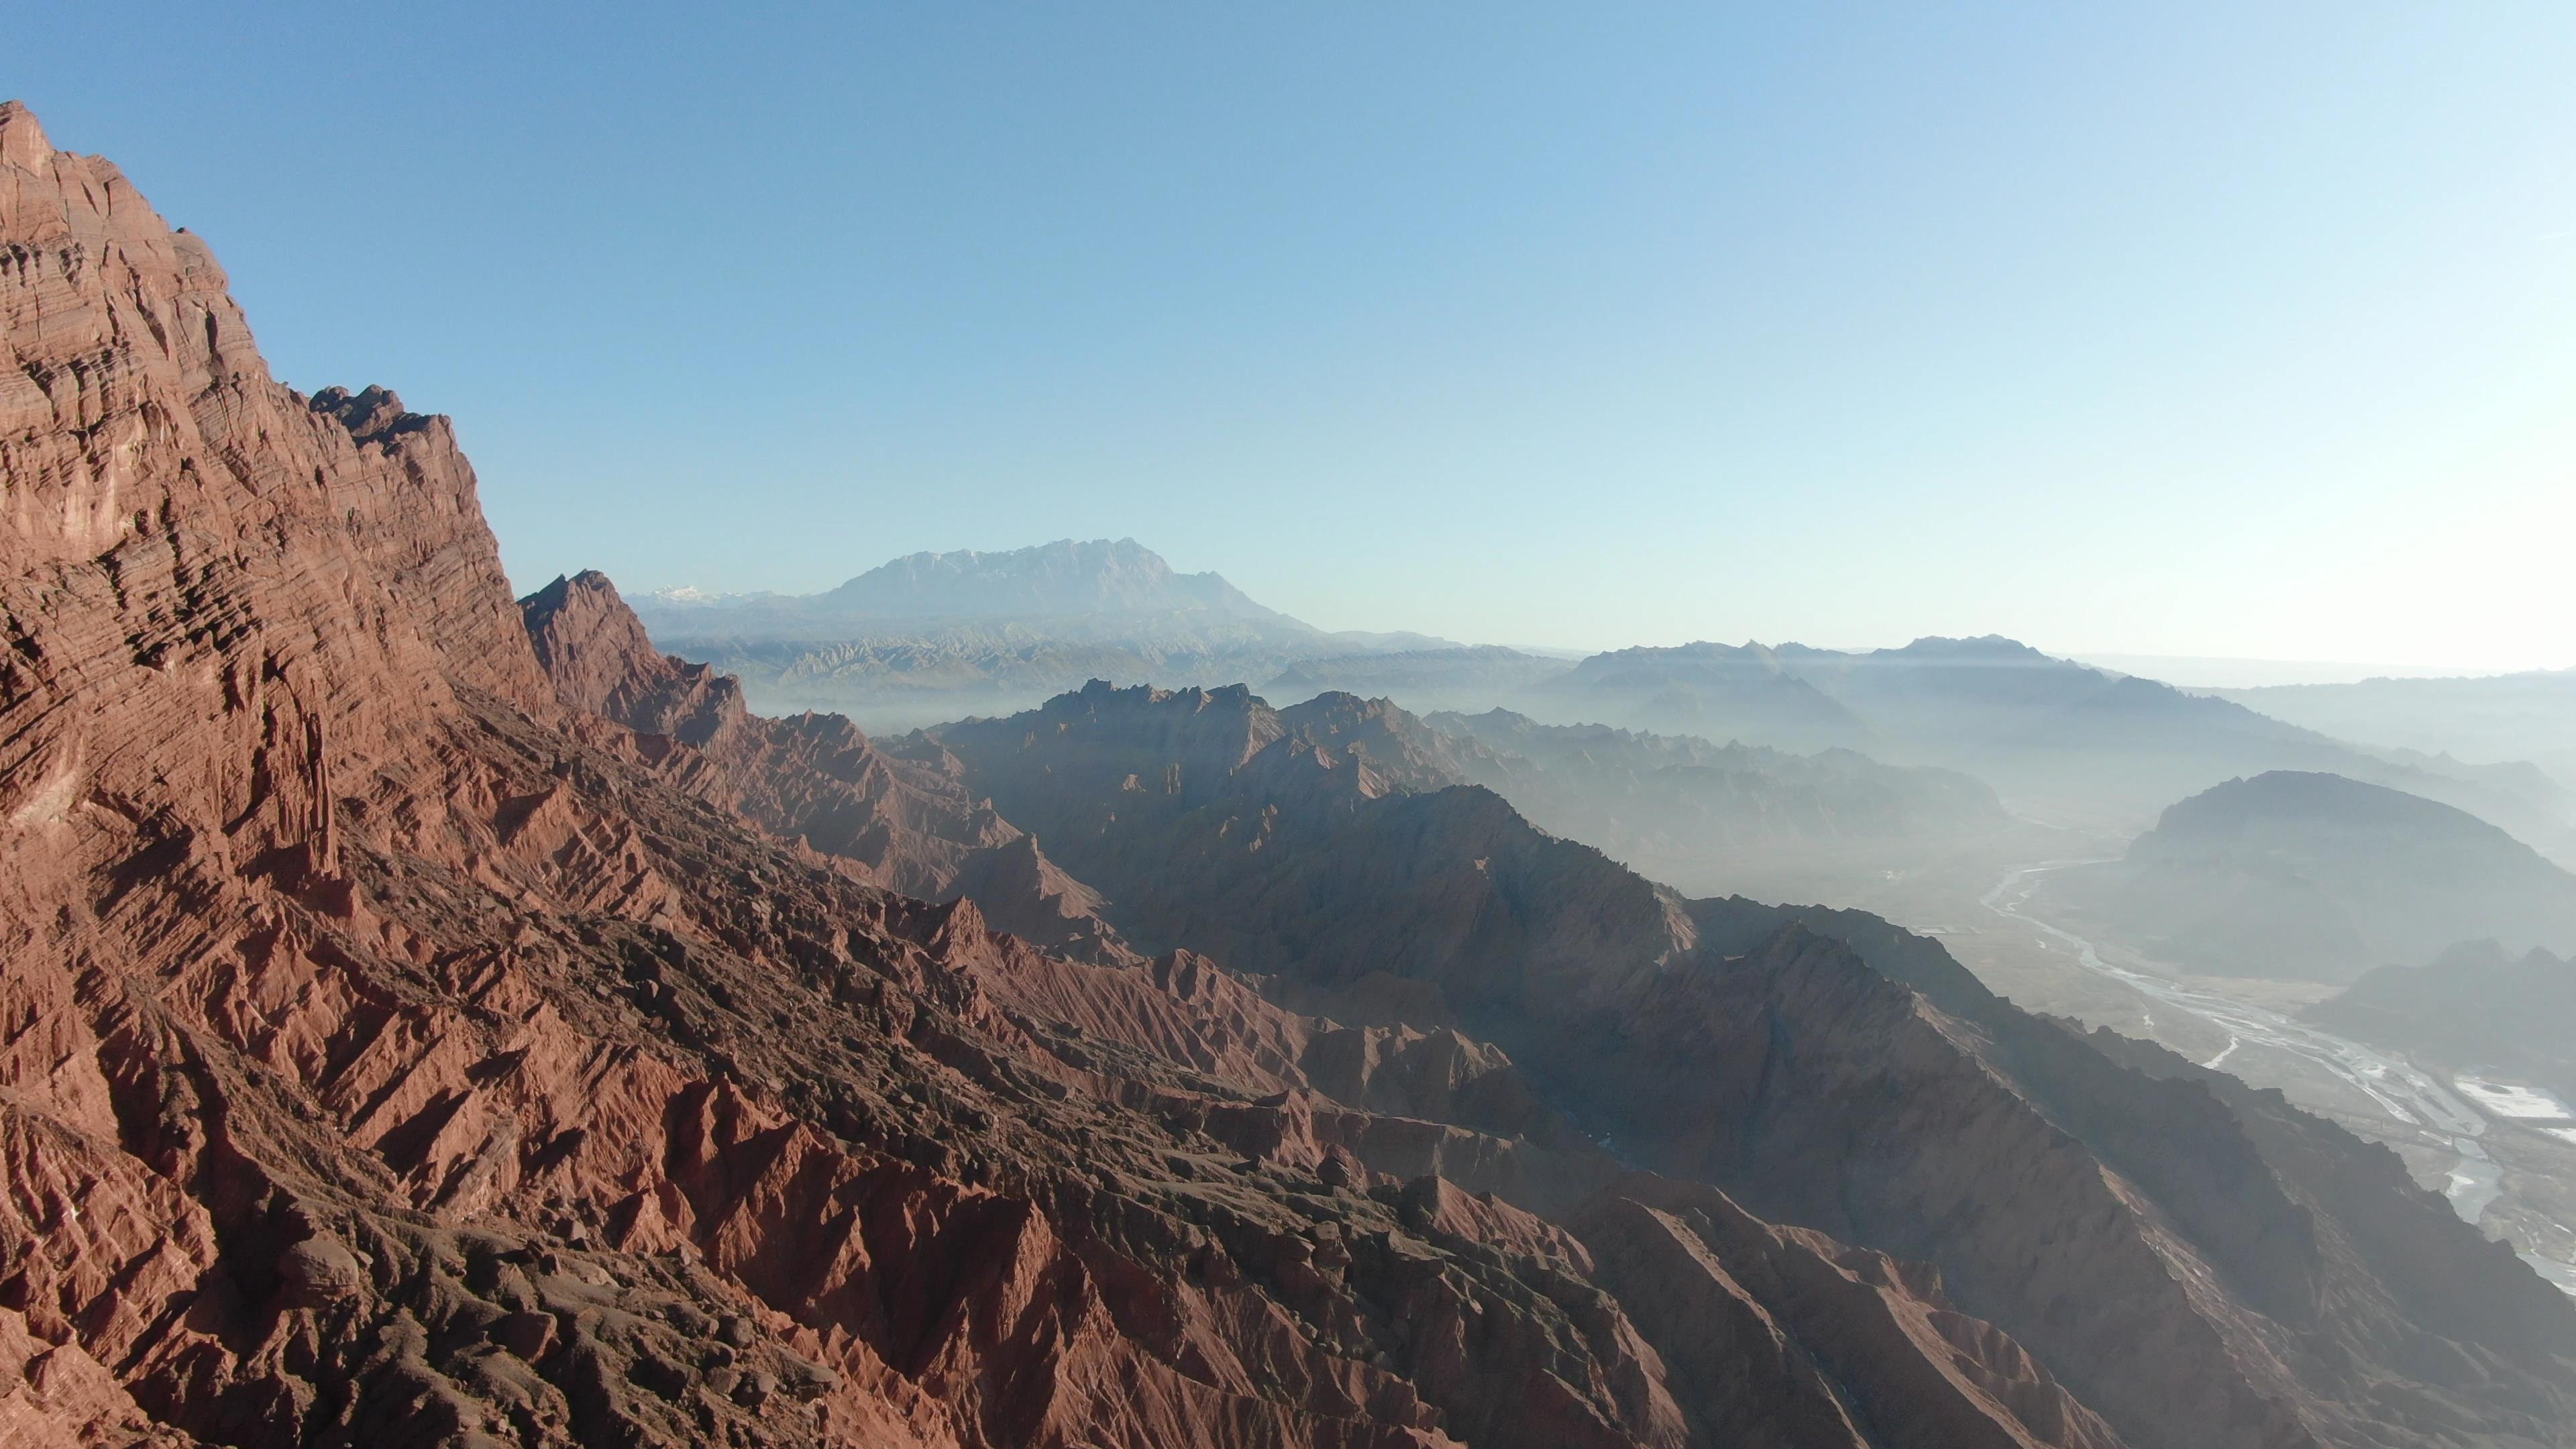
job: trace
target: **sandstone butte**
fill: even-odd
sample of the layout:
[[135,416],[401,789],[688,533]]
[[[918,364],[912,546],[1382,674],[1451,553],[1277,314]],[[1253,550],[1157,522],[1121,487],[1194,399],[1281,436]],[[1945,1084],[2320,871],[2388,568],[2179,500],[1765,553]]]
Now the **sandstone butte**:
[[58,151],[16,105],[0,108],[0,624],[0,1444],[1252,1446],[2397,1446],[2576,1443],[2576,1312],[2375,1147],[2154,1049],[2018,1013],[1925,942],[1867,917],[1676,898],[1445,779],[1415,720],[1344,696],[1277,712],[1244,691],[1081,691],[1030,715],[878,743],[834,717],[756,718],[730,680],[656,653],[607,580],[585,574],[514,601],[449,426],[376,389],[300,394],[272,380],[205,244],[166,225],[109,162]]

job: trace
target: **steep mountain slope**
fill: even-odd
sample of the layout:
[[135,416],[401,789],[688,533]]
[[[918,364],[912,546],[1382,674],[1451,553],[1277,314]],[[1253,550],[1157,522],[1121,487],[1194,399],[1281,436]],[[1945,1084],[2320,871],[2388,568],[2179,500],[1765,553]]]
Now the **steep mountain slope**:
[[1396,770],[1240,690],[1162,692],[1095,686],[1023,716],[942,728],[970,788],[1051,842],[1071,869],[1106,892],[1120,927],[1157,948],[1184,946],[1270,976],[1271,995],[1343,1019],[1454,1026],[1497,1042],[1626,1160],[1722,1188],[1757,1213],[1937,1266],[1961,1306],[2013,1334],[2129,1442],[2141,1445],[2566,1441],[2576,1408],[2564,1385],[2576,1341],[2576,1311],[2500,1246],[2484,1241],[2409,1180],[2396,1157],[2276,1102],[2145,1067],[1991,996],[1936,945],[1865,916],[1679,899],[1578,845],[1545,836],[1477,787],[1405,791]]
[[[1998,1328],[1959,1312],[1923,1270],[1820,1235],[1771,1229],[1710,1190],[1639,1178],[1574,1133],[1500,1051],[1447,1030],[1341,1026],[1281,1011],[1199,957],[1081,963],[991,932],[972,903],[924,904],[864,878],[971,859],[985,837],[927,754],[907,773],[840,728],[744,716],[725,682],[645,651],[605,582],[569,579],[514,608],[450,429],[376,390],[302,397],[269,378],[204,246],[167,228],[110,164],[57,151],[17,106],[0,107],[0,328],[18,365],[0,378],[0,1021],[0,1433],[25,1443],[1152,1445],[2117,1445],[2121,1440]],[[1483,1189],[1588,1204],[1580,1238]],[[1653,1335],[1603,1287],[1653,1263]],[[853,815],[886,827],[888,849],[840,851]]]
[[2059,874],[2056,897],[2166,960],[2212,973],[2351,981],[2377,965],[2428,959],[2452,942],[2493,936],[2515,947],[2576,948],[2576,878],[2494,826],[2442,803],[2329,774],[2274,772],[2223,784],[2176,804],[2116,862]]
[[2537,1082],[2567,1101],[2576,1101],[2576,962],[2537,948],[2517,954],[2492,939],[2455,944],[2424,965],[2391,965],[2374,969],[2333,997],[2307,1008],[2306,1017],[2352,1037],[2395,1047],[2451,1067],[2492,1069],[2513,1080]]
[[1514,772],[1464,772],[1461,781],[1489,785],[1540,827],[1598,846],[1650,877],[1689,890],[1726,890],[1763,899],[1850,901],[1876,878],[1978,855],[2032,859],[2049,854],[2055,839],[2008,814],[1992,789],[1962,773],[1934,768],[1888,766],[1847,749],[1801,755],[1759,747],[1590,726],[1546,726],[1506,710],[1475,715],[1435,714],[1426,723],[1529,763]]

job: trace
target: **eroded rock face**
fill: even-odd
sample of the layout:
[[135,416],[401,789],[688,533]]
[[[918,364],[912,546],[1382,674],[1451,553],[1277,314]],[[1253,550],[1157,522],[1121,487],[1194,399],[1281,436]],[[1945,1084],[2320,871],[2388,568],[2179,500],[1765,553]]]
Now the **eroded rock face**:
[[[0,1432],[40,1443],[1598,1446],[1732,1444],[1755,1393],[1705,1361],[1677,1377],[1666,1345],[1595,1274],[1594,1248],[1540,1216],[1641,1181],[1574,1129],[1502,1049],[1440,1024],[1349,1026],[1285,1011],[1200,954],[1137,957],[1104,933],[1082,960],[994,931],[976,900],[1091,902],[925,740],[888,752],[832,720],[756,721],[721,680],[652,654],[602,581],[572,581],[515,608],[448,428],[377,389],[300,396],[269,378],[205,248],[167,229],[107,162],[57,152],[19,107],[0,108],[0,318],[17,364],[0,386],[0,1187]],[[1921,1335],[1855,1340],[1693,1231],[1796,1354],[1862,1383],[1909,1372]],[[1926,1279],[1871,1269],[1908,1321],[1953,1325],[1940,1360],[2010,1385],[2039,1382],[2000,1330],[1956,1315]],[[1140,743],[1109,763],[1247,761],[1273,742],[1252,710],[1252,727],[1185,750]],[[2074,1412],[2043,1443],[2092,1444]]]
[[1051,865],[1032,839],[962,788],[953,763],[936,750],[897,755],[881,749],[843,716],[810,714],[784,719],[755,718],[746,708],[738,680],[659,652],[605,575],[589,572],[558,580],[520,603],[531,642],[559,700],[579,714],[603,716],[637,733],[647,757],[705,796],[778,836],[891,889],[927,899],[971,898],[998,925],[1037,943],[1101,959],[1128,954],[1100,917],[1099,897]]
[[2119,1436],[1998,1330],[1945,1308],[1929,1270],[1835,1242],[1819,1233],[1761,1223],[1713,1188],[1642,1179],[1607,1190],[1575,1219],[1598,1263],[1595,1278],[1616,1293],[1655,1341],[1672,1346],[1676,1376],[1693,1385],[1750,1442],[1908,1445],[1932,1449],[2016,1449],[2029,1444],[2113,1445]]

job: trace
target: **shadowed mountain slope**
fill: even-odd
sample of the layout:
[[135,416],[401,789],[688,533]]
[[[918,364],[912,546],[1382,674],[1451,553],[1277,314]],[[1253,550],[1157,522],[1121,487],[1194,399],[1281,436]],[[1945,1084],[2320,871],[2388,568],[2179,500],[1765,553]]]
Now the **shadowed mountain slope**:
[[1350,654],[1300,661],[1279,672],[1260,687],[1265,698],[1299,699],[1329,692],[1344,692],[1367,698],[1389,698],[1418,714],[1442,710],[1480,712],[1521,700],[1575,668],[1575,661],[1490,645]]
[[2011,1333],[2133,1444],[2437,1443],[2464,1421],[2501,1440],[2563,1441],[2575,1406],[2561,1385],[2576,1344],[2576,1309],[2411,1181],[2394,1155],[2278,1103],[2147,1066],[1993,997],[1934,944],[1862,915],[1680,899],[1585,847],[1544,836],[1483,788],[1410,788],[1335,730],[1310,730],[1240,688],[1164,692],[1094,686],[1025,715],[941,729],[971,788],[1051,842],[1069,868],[1105,891],[1120,927],[1157,948],[1187,946],[1268,976],[1273,997],[1343,1019],[1453,1025],[1508,1050],[1583,1127],[1632,1162],[1723,1188],[1757,1213],[1936,1265],[1961,1305]]
[[1866,722],[1804,678],[1782,656],[1756,642],[1735,646],[1703,642],[1674,647],[1624,649],[1586,657],[1571,671],[1546,682],[1539,690],[1552,707],[1550,716],[1611,721],[1659,731],[1765,744],[1798,751],[1864,745],[1871,736]]

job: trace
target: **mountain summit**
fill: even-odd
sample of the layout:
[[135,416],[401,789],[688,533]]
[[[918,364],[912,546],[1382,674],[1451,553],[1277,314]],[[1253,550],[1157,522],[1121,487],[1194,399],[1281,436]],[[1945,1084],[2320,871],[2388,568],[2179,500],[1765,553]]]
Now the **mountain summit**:
[[1294,625],[1285,615],[1259,604],[1214,572],[1178,573],[1160,555],[1129,537],[1117,540],[1063,541],[999,552],[968,550],[914,553],[883,564],[812,600],[816,608],[839,616],[890,619],[952,619],[1189,612]]
[[1446,641],[1410,634],[1328,633],[1257,602],[1214,572],[1182,573],[1134,538],[1059,541],[1008,551],[921,552],[894,559],[821,594],[712,596],[682,590],[632,602],[658,644],[740,678],[753,705],[774,710],[825,708],[851,714],[873,729],[901,729],[972,713],[1017,711],[1095,677],[1120,682],[1226,681],[1270,677],[1301,660],[1448,646]]

